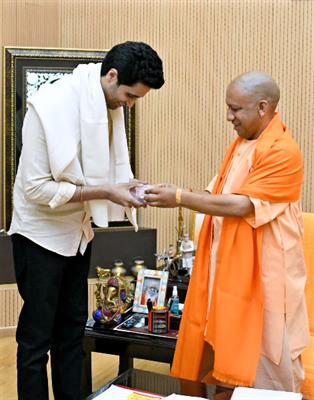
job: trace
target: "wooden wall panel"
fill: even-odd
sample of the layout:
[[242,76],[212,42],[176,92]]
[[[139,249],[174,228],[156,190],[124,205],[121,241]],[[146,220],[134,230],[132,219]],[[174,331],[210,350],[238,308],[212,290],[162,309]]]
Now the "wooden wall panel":
[[[313,27],[314,1],[310,0],[93,0],[9,1],[1,0],[2,32],[0,38],[2,44],[8,45],[57,46],[75,48],[107,49],[116,43],[128,40],[141,40],[150,43],[160,54],[164,62],[166,83],[162,89],[148,94],[137,106],[137,176],[150,182],[168,182],[196,188],[203,188],[215,173],[227,144],[233,136],[231,128],[225,120],[226,108],[224,101],[226,86],[231,79],[242,72],[254,69],[262,69],[273,75],[280,85],[282,94],[279,110],[293,132],[303,151],[305,162],[305,181],[303,193],[303,202],[305,211],[314,211],[314,188],[313,184],[314,164],[312,160],[314,135],[312,131],[314,112],[314,31]],[[175,229],[177,218],[177,210],[165,210],[147,209],[140,212],[141,226],[158,227],[158,245],[160,251],[176,239]],[[186,224],[189,216],[185,212]]]
[[[1,94],[2,92],[2,81],[3,77],[2,60],[3,55],[2,50],[2,46],[15,46],[38,47],[58,47],[60,34],[59,29],[59,3],[55,0],[0,0],[0,43],[1,47],[0,56],[0,70]],[[2,94],[0,97],[0,134],[3,128],[2,121]],[[2,185],[0,185],[0,200],[2,205]],[[2,140],[0,146],[1,154],[1,167],[2,165]],[[0,219],[0,227],[3,227],[2,222]]]

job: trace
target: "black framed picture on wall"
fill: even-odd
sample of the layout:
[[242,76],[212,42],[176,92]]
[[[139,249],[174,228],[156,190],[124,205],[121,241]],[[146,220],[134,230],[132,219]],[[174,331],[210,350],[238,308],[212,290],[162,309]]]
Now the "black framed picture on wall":
[[[101,62],[107,54],[107,50],[64,49],[48,48],[3,47],[3,120],[2,143],[3,147],[2,178],[2,189],[3,193],[2,204],[2,213],[3,227],[6,232],[10,225],[13,207],[13,187],[22,146],[22,126],[27,107],[27,101],[44,83],[52,83],[70,73],[78,64],[95,63]],[[124,111],[125,128],[132,171],[135,173],[135,108],[130,109],[125,106]],[[112,222],[113,226],[129,225],[126,221]]]

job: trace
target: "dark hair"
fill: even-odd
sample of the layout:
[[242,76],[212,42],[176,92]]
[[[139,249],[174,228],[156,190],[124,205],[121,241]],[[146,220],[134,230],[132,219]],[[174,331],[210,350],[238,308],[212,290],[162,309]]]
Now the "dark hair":
[[118,72],[118,83],[121,84],[131,86],[136,83],[140,82],[154,89],[159,89],[164,83],[162,62],[156,51],[154,50],[148,45],[142,42],[137,42],[127,41],[127,42],[116,45],[108,52],[102,63],[101,72],[101,76],[105,76],[111,68],[115,68]]

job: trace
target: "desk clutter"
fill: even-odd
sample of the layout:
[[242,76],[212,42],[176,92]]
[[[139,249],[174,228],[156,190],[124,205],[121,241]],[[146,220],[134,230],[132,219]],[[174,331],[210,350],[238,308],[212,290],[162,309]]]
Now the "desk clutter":
[[161,335],[175,339],[177,336],[183,305],[179,303],[178,291],[176,284],[172,288],[172,294],[167,300],[166,298],[168,279],[168,271],[141,269],[137,272],[137,279],[133,276],[128,276],[121,272],[123,268],[119,260],[119,274],[115,265],[116,270],[107,268],[97,267],[97,272],[98,280],[95,293],[96,299],[96,308],[93,313],[93,317],[96,327],[100,325],[110,326],[117,330],[142,334],[148,334]]
[[[193,265],[195,249],[194,242],[189,239],[189,235],[183,232],[182,224],[178,231],[178,238],[176,247],[170,244],[168,250],[160,254],[155,254],[156,260],[155,268],[146,267],[144,259],[140,256],[135,257],[131,266],[125,266],[123,260],[119,259],[114,260],[111,266],[96,266],[97,279],[95,295],[96,299],[96,308],[93,312],[93,318],[96,325],[119,326],[119,329],[135,329],[146,327],[149,334],[167,334],[171,329],[171,321],[179,321],[183,306],[180,302],[179,296],[185,284],[184,298]],[[132,322],[138,314],[147,314],[148,318],[143,317],[142,327],[138,321],[131,327]],[[130,317],[130,312],[135,313]]]
[[95,399],[100,400],[151,400],[164,399],[165,397],[163,396],[155,395],[148,393],[140,391],[127,388],[121,387],[117,385],[111,385],[109,389],[97,396]]
[[[189,396],[177,394],[172,394],[166,397],[159,395],[135,389],[127,388],[116,385],[112,385],[106,390],[94,399],[101,400],[147,400],[155,400],[159,399],[168,400],[205,400],[205,398],[201,397]],[[240,387],[235,389],[231,397],[231,400],[301,400],[302,398],[301,393],[295,393],[279,391],[264,390]]]
[[95,397],[95,400],[155,400],[188,400],[207,400],[204,398],[187,396],[183,395],[178,395],[174,394],[165,397],[163,396],[135,389],[132,389],[115,385],[111,385],[106,391]]
[[152,312],[149,312],[148,315],[144,314],[137,313],[133,313],[120,324],[113,328],[113,330],[121,332],[132,333],[143,335],[152,335],[159,337],[171,339],[177,339],[179,326],[180,322],[180,317],[175,316],[168,314],[166,318],[169,318],[169,322],[165,323],[164,317],[160,318],[157,313],[158,317],[154,320],[151,319]]

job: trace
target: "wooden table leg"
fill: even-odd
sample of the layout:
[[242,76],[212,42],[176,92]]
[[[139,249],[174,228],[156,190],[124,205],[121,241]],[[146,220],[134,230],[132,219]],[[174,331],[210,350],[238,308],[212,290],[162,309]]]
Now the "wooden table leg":
[[122,355],[120,355],[119,358],[119,371],[118,373],[119,375],[124,372],[131,368],[133,368],[133,357],[126,356]]

